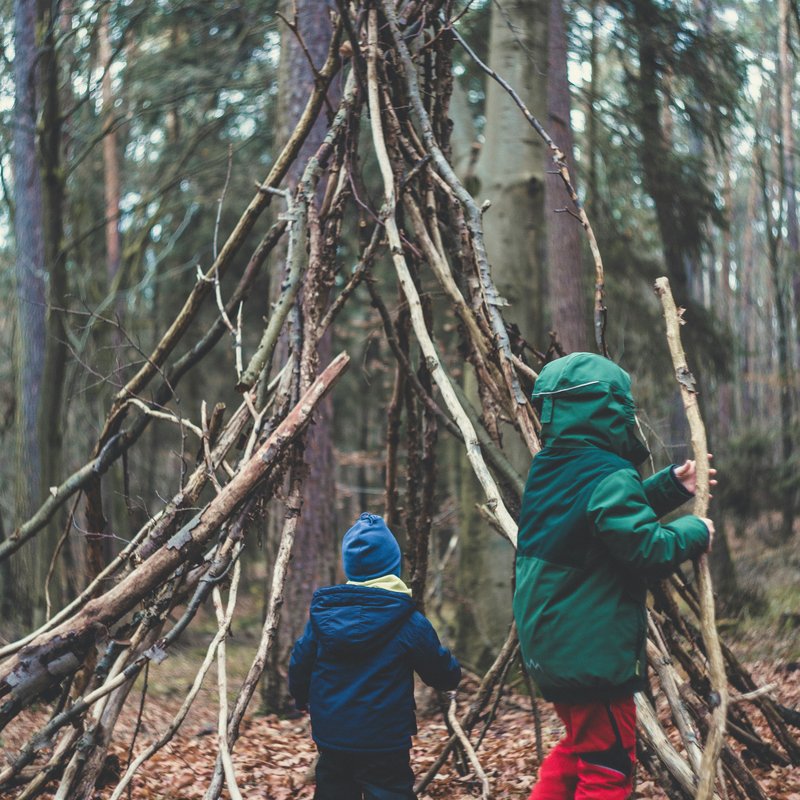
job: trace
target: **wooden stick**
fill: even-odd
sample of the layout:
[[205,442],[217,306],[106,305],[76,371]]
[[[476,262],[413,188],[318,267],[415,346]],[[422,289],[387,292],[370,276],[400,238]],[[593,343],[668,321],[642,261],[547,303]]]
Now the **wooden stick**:
[[653,638],[648,640],[647,644],[648,660],[658,673],[662,688],[669,703],[673,719],[680,735],[694,771],[698,772],[701,766],[702,758],[702,752],[686,708],[680,696],[678,678],[667,649],[657,632],[653,630]]
[[399,283],[408,301],[414,330],[431,373],[441,392],[446,405],[462,432],[468,457],[475,473],[487,496],[488,506],[507,538],[516,546],[517,526],[507,509],[494,479],[484,461],[476,433],[472,424],[459,403],[451,383],[428,332],[417,291],[407,265],[395,216],[396,196],[393,171],[383,134],[376,64],[377,54],[377,12],[371,9],[369,19],[368,50],[368,91],[371,129],[376,152],[384,184],[384,210],[386,230]]
[[483,800],[491,800],[490,787],[488,779],[480,763],[476,753],[458,720],[456,712],[457,707],[456,700],[456,692],[450,692],[450,701],[448,709],[448,719],[453,729],[454,734],[462,745],[473,768],[477,776],[481,780],[482,786],[482,796]]
[[772,682],[752,691],[738,695],[734,695],[729,701],[733,704],[747,702],[751,702],[760,697],[769,694],[778,688],[778,683]]
[[[701,630],[709,662],[712,691],[711,703],[713,710],[708,736],[704,748],[696,800],[708,800],[713,794],[718,762],[724,741],[728,701],[728,688],[723,656],[716,627],[714,600],[707,555],[703,554],[695,561],[700,607]],[[693,513],[701,517],[706,517],[709,500],[709,464],[705,429],[699,410],[694,378],[688,368],[680,337],[681,314],[676,307],[667,277],[660,277],[655,284],[655,290],[661,301],[666,325],[667,340],[690,429],[692,446],[697,468],[697,486]]]
[[[235,771],[227,738],[228,701],[227,696],[227,660],[225,643],[236,601],[235,586],[229,596],[227,611],[223,609],[221,595],[219,589],[216,585],[212,592],[218,628],[224,635],[220,638],[217,649],[218,692],[219,698],[218,727],[218,737],[219,754],[223,764],[226,784],[232,800],[242,800],[242,796],[237,784]],[[238,573],[240,569],[240,563],[237,559],[236,566],[237,573],[236,581],[238,584]]]
[[242,544],[238,544],[233,556],[236,561],[236,565],[231,586],[227,611],[225,618],[218,626],[217,632],[209,645],[203,662],[195,677],[193,684],[183,703],[170,724],[161,735],[129,764],[127,770],[114,790],[109,800],[120,800],[122,793],[128,785],[141,765],[166,744],[175,734],[183,722],[199,692],[205,677],[216,654],[217,647],[227,635],[235,606],[235,599],[241,572],[237,554]]
[[[469,731],[477,720],[479,715],[489,698],[496,683],[504,672],[506,664],[515,654],[518,640],[516,625],[512,623],[508,636],[496,658],[481,682],[471,706],[461,722],[463,729]],[[421,794],[436,775],[446,761],[449,753],[459,740],[454,734],[450,738],[434,763],[413,789],[417,795]]]
[[[642,693],[636,693],[635,698],[638,724],[645,739],[689,797],[695,796],[695,777],[687,762],[680,756],[664,732],[650,703]],[[719,799],[719,795],[713,794],[709,796]]]

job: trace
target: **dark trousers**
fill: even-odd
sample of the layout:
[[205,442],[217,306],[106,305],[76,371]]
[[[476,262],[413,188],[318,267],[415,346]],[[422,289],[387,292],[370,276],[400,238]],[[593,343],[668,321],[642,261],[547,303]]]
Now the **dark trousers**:
[[410,765],[409,750],[386,753],[348,752],[321,749],[316,769],[316,785],[315,800],[413,800],[415,796],[413,791],[414,775]]

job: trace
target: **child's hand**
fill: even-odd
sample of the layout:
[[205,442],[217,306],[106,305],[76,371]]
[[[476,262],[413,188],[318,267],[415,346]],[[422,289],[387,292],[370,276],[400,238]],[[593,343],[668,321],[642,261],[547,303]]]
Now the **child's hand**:
[[[697,485],[696,468],[696,460],[687,460],[680,466],[674,468],[673,472],[676,478],[690,494],[695,494]],[[717,471],[711,467],[709,470],[709,481],[710,487],[717,486],[717,481],[715,478]],[[709,461],[713,458],[713,454],[708,454]]]
[[707,548],[705,552],[710,553],[712,549],[713,540],[715,531],[715,527],[713,521],[708,518],[704,518],[700,518],[704,523],[708,530],[709,535],[709,539]]

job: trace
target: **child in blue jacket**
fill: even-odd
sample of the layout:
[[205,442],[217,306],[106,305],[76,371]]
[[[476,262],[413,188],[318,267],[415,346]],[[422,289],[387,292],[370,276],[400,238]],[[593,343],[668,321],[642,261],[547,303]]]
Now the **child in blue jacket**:
[[416,608],[407,585],[400,579],[401,555],[397,542],[381,517],[364,512],[343,537],[342,555],[347,584],[317,589],[312,598],[309,621],[302,637],[294,644],[289,665],[289,689],[299,708],[310,710],[312,734],[320,754],[316,770],[316,800],[404,800],[414,797],[410,757],[411,737],[416,731],[413,673],[417,672],[425,683],[440,690],[455,690],[462,673],[456,659],[441,644],[430,622]]

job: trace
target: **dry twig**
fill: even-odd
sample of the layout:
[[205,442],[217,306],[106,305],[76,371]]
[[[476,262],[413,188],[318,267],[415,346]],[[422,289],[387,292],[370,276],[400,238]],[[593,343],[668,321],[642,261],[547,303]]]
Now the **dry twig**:
[[485,800],[490,800],[491,796],[490,791],[490,785],[487,777],[480,763],[476,753],[463,729],[460,724],[456,712],[457,708],[455,691],[449,693],[448,719],[452,727],[454,734],[464,749],[473,768],[482,785],[482,792],[481,797]]

